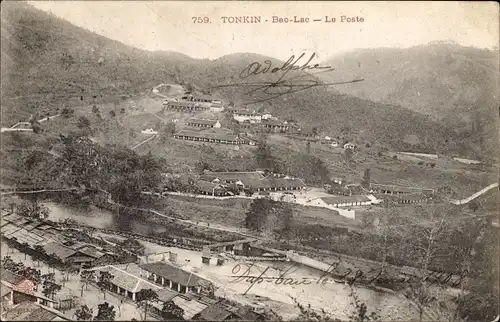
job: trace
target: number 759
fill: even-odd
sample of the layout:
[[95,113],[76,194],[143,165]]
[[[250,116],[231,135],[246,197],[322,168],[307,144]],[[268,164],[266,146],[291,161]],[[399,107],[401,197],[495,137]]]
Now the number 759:
[[210,23],[210,19],[207,17],[192,17],[193,23]]

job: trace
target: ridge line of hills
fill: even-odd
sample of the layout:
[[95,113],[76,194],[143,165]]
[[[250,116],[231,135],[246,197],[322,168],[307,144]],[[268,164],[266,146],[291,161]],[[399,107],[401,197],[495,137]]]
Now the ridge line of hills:
[[[362,76],[364,82],[331,87],[316,87],[249,106],[255,109],[266,109],[282,119],[293,119],[309,126],[316,126],[320,131],[334,136],[342,134],[355,140],[390,149],[450,154],[479,159],[492,159],[498,149],[496,121],[491,115],[495,101],[494,74],[484,72],[485,66],[490,66],[492,54],[485,51],[452,45],[452,49],[437,51],[435,46],[450,47],[442,44],[393,50],[397,52],[412,52],[416,48],[424,53],[406,55],[415,61],[408,62],[387,54],[382,67],[378,67],[386,49],[366,49],[324,62],[336,67],[342,65],[341,72],[306,76],[313,80],[328,82]],[[251,53],[238,53],[226,55],[214,60],[192,58],[181,53],[162,51],[151,52],[126,45],[91,32],[24,3],[2,4],[2,124],[14,123],[48,106],[66,106],[76,97],[90,95],[112,100],[120,95],[145,93],[159,83],[191,84],[206,89],[239,81],[239,73],[252,62],[270,59],[275,65],[283,62],[273,58]],[[248,95],[248,89],[237,87],[218,88],[215,92],[236,105],[261,100],[266,97],[262,91]],[[415,56],[433,57],[437,61],[443,61],[440,68],[453,71],[443,77],[436,71],[425,79],[418,75],[421,65]],[[256,75],[251,81],[273,82],[277,75]],[[460,74],[462,57],[475,60],[464,73]],[[429,107],[434,101],[441,105],[434,110],[443,111],[442,115],[429,114]],[[459,95],[462,83],[466,87],[468,100]],[[477,104],[482,105],[479,113],[467,113]],[[429,67],[422,70],[437,69],[436,64],[429,63]],[[421,96],[423,104],[415,104]],[[450,103],[450,97],[459,97]]]

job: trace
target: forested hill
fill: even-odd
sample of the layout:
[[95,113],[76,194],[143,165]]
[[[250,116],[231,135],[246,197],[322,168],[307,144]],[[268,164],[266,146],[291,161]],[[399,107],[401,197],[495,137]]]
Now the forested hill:
[[476,48],[441,42],[407,48],[380,48],[356,50],[332,57],[324,62],[336,68],[336,72],[320,75],[326,81],[337,79],[348,79],[352,77],[363,77],[365,82],[338,87],[341,92],[377,102],[399,105],[440,121],[443,125],[451,128],[457,137],[469,142],[470,149],[476,148],[488,155],[498,154],[499,80],[499,55],[498,48],[492,50]]
[[[238,75],[249,63],[270,60],[276,67],[283,62],[276,59],[250,53],[231,54],[215,60],[194,59],[180,53],[168,52],[150,52],[131,47],[80,28],[21,2],[2,3],[2,124],[8,125],[27,118],[41,108],[57,104],[69,105],[81,96],[102,98],[143,93],[160,83],[176,82],[213,90],[224,96],[227,102],[232,101],[239,105],[260,101],[261,103],[247,105],[252,108],[265,108],[281,118],[294,119],[308,126],[317,126],[320,131],[334,135],[343,133],[355,141],[377,143],[392,149],[425,152],[446,152],[477,158],[483,155],[482,146],[462,136],[457,136],[453,127],[435,121],[428,117],[399,106],[374,102],[339,93],[345,85],[335,86],[319,86],[267,100],[268,96],[261,91],[249,95],[247,87],[229,87],[218,90],[217,86],[242,82]],[[267,73],[246,79],[246,81],[273,82],[279,75]],[[290,76],[301,75],[314,82],[321,82],[317,77],[293,71]],[[361,86],[361,81],[350,86]]]

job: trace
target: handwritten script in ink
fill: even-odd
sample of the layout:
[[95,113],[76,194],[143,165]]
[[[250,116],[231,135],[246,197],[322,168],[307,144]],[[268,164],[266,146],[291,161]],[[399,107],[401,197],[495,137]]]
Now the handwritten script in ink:
[[[265,267],[261,273],[257,275],[251,275],[252,268],[258,269],[253,263],[249,264],[236,264],[232,270],[231,283],[244,282],[250,284],[244,295],[256,284],[267,283],[284,286],[290,286],[309,285],[313,284],[320,285],[333,282],[343,282],[349,285],[356,283],[377,285],[378,284],[400,284],[405,283],[410,284],[415,281],[415,277],[406,276],[398,278],[392,278],[382,277],[383,268],[373,269],[366,273],[359,269],[353,270],[348,268],[343,271],[338,270],[341,261],[332,263],[329,267],[319,278],[315,277],[294,277],[290,275],[297,271],[298,267],[291,266],[283,271],[277,276],[270,276],[266,274],[270,268],[269,266]],[[427,282],[427,286],[437,283],[448,284],[454,287],[459,286],[468,274],[467,269],[458,274],[446,273],[433,271],[421,279],[422,282]]]
[[[293,55],[285,62],[275,67],[269,59],[262,62],[252,62],[240,72],[239,78],[243,80],[250,79],[259,75],[276,75],[278,78],[274,81],[263,81],[231,83],[231,84],[216,86],[213,88],[238,87],[251,88],[245,94],[247,95],[260,94],[261,98],[257,101],[253,101],[252,104],[273,99],[281,96],[287,94],[295,93],[316,87],[337,85],[353,83],[363,81],[363,79],[358,79],[347,81],[332,83],[326,83],[313,76],[319,73],[330,72],[336,70],[330,66],[322,66],[317,63],[313,64],[312,61],[316,57],[316,53],[312,54],[306,62],[303,58],[307,55],[303,53],[297,58]],[[298,75],[290,76],[290,71],[298,71],[305,72]]]

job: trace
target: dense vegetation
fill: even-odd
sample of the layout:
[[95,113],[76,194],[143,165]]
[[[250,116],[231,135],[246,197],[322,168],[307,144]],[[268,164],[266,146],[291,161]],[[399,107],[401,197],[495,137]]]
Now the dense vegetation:
[[[395,149],[410,149],[425,152],[434,152],[446,146],[450,153],[464,152],[463,136],[457,139],[452,127],[444,126],[406,108],[373,102],[346,95],[340,95],[334,87],[321,86],[280,96],[270,100],[268,95],[262,92],[248,93],[248,87],[218,87],[240,82],[239,74],[250,63],[267,59],[277,60],[253,54],[238,54],[228,55],[215,60],[196,60],[177,53],[159,52],[154,53],[132,48],[74,26],[62,20],[24,4],[11,3],[3,7],[2,32],[2,72],[8,76],[2,78],[2,123],[8,124],[28,118],[32,113],[46,114],[52,105],[61,109],[66,106],[87,106],[97,101],[113,99],[118,96],[136,94],[144,91],[159,83],[176,82],[212,90],[215,94],[233,102],[237,107],[248,106],[255,109],[266,109],[283,119],[295,119],[306,125],[317,126],[318,130],[336,136],[344,129],[350,140],[367,139]],[[276,74],[263,74],[245,81],[276,82]],[[302,76],[310,81],[321,82],[314,76],[290,73],[290,77]],[[408,135],[418,140],[404,140]]]
[[450,149],[465,155],[471,151],[475,154],[496,157],[498,146],[498,129],[497,124],[498,112],[498,48],[492,50],[461,46],[451,43],[435,43],[407,48],[379,48],[358,50],[333,57],[324,63],[336,68],[335,72],[320,75],[325,81],[345,79],[355,76],[365,78],[364,82],[337,87],[341,92],[373,101],[399,105],[439,120],[452,129],[457,140],[448,143],[452,145],[458,142],[458,146],[452,146]]

